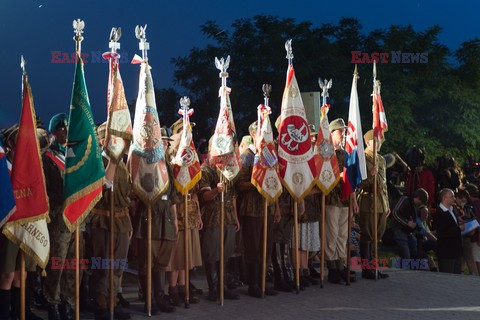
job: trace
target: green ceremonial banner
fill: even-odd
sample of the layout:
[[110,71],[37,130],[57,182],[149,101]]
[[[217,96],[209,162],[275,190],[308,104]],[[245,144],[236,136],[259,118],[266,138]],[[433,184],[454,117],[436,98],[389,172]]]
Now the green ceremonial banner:
[[64,188],[64,220],[68,228],[73,231],[75,227],[82,223],[90,211],[102,196],[102,188],[105,175],[101,152],[99,145],[89,101],[84,75],[83,62],[79,56],[76,65],[68,125],[67,146],[65,165]]

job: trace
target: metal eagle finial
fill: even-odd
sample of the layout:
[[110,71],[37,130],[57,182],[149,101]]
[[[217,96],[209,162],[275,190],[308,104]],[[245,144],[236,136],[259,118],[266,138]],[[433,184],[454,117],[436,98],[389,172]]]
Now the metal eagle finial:
[[84,21],[80,19],[77,19],[73,21],[73,27],[75,34],[74,38],[73,38],[76,42],[76,51],[79,52],[81,51],[81,43],[83,40],[84,39],[82,35],[84,31],[83,30],[85,26],[85,22]]

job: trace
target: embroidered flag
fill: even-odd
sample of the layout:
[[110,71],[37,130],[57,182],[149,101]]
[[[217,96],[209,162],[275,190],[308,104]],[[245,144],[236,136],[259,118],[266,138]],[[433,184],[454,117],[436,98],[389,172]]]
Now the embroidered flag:
[[366,170],[366,165],[360,115],[357,88],[357,81],[358,75],[356,66],[352,84],[349,109],[348,125],[345,149],[346,151],[346,161],[343,173],[342,196],[342,200],[345,201],[349,195],[353,193],[362,180],[366,179],[367,175]]
[[278,157],[273,137],[272,129],[269,117],[271,112],[271,108],[262,104],[258,106],[258,135],[256,144],[257,154],[253,165],[251,182],[264,197],[271,203],[275,202],[282,193],[282,188],[280,178],[278,174]]
[[321,106],[320,130],[318,130],[317,139],[315,145],[315,150],[314,152],[316,156],[317,166],[316,166],[318,174],[317,185],[322,192],[322,193],[326,195],[336,186],[340,179],[340,171],[334,147],[331,138],[331,134],[329,128],[329,123],[327,114],[330,108],[329,104]]
[[282,100],[281,115],[281,122],[279,126],[278,151],[280,170],[280,177],[284,186],[296,201],[301,201],[308,193],[315,184],[317,175],[314,154],[310,137],[310,129],[307,121],[304,107],[297,81],[296,80],[293,66],[289,65],[287,72],[287,77],[286,84]]
[[91,110],[84,74],[84,68],[82,59],[78,56],[76,64],[67,133],[67,147],[65,163],[64,188],[64,220],[70,231],[74,231],[75,227],[81,224],[102,196],[102,187],[104,183],[104,168],[93,117]]
[[199,158],[195,148],[192,136],[192,130],[189,118],[193,114],[194,110],[190,109],[187,111],[181,108],[179,112],[183,117],[183,130],[181,134],[181,138],[177,153],[172,162],[174,165],[173,169],[174,179],[174,183],[178,191],[183,195],[187,194],[198,182],[201,178],[201,170]]
[[123,83],[120,73],[119,66],[119,61],[120,55],[117,53],[108,52],[103,54],[103,58],[109,61],[109,79],[107,97],[107,105],[108,111],[105,139],[105,147],[104,149],[111,159],[116,163],[120,161],[125,151],[129,149],[130,143],[132,139],[132,127],[130,115],[125,95]]
[[12,168],[11,182],[16,204],[16,210],[10,217],[6,225],[3,229],[5,236],[18,245],[24,252],[28,254],[44,269],[48,261],[49,251],[49,236],[47,224],[49,209],[49,204],[44,176],[36,125],[36,120],[32,93],[28,80],[28,76],[24,72],[23,79],[23,91],[22,108]]
[[133,143],[130,149],[127,164],[129,168],[134,191],[146,205],[153,205],[165,191],[169,185],[169,179],[161,133],[161,128],[155,100],[153,81],[148,60],[135,55],[132,63],[136,64],[141,63],[140,67],[139,88],[136,104],[133,132]]

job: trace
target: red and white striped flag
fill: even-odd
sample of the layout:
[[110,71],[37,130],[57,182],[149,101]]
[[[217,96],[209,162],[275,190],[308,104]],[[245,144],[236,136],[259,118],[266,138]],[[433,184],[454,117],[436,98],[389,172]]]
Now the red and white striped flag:
[[380,83],[377,79],[376,83],[378,84],[374,85],[373,96],[373,127],[375,136],[379,142],[384,138],[384,132],[388,132],[388,127],[387,123],[386,116],[381,97],[380,92]]
[[261,104],[258,108],[258,137],[256,143],[256,149],[258,150],[253,167],[252,172],[251,182],[264,197],[271,203],[275,202],[282,193],[282,188],[280,178],[278,174],[278,158],[273,137],[272,129],[269,117],[271,110],[268,106]]

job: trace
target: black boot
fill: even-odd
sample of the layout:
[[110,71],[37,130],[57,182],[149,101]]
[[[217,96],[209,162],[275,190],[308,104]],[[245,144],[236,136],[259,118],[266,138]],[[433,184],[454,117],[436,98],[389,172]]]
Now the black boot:
[[42,318],[34,314],[31,309],[31,305],[32,303],[34,290],[35,286],[36,274],[35,272],[29,272],[28,271],[26,280],[25,297],[25,319],[28,320],[42,320]]
[[[224,299],[231,300],[237,300],[241,297],[239,295],[233,292],[228,289],[228,286],[225,285],[226,281],[226,276],[228,273],[228,267],[227,269],[228,264],[226,263],[223,265],[226,267],[224,271]],[[220,268],[220,264],[218,261],[216,264],[217,270],[221,269]],[[218,289],[220,292],[220,281],[218,281]]]
[[205,271],[208,285],[209,289],[208,300],[213,301],[217,301],[218,297],[218,281],[215,263],[211,263],[205,262]]
[[1,290],[0,288],[0,319],[3,320],[9,320],[10,318],[10,312],[11,294],[11,290]]
[[12,320],[15,320],[20,319],[20,288],[12,286],[11,289],[10,311],[10,316]]
[[306,269],[302,269],[302,274],[305,279],[312,285],[318,285],[319,283],[319,281],[315,279],[311,276],[308,268],[304,268]]
[[179,295],[179,291],[177,286],[173,287],[169,287],[168,290],[168,295],[169,301],[172,306],[180,306],[181,302],[182,302]]
[[[291,257],[290,248],[288,244],[284,243],[280,243],[280,248],[281,252],[280,254],[282,258],[281,262],[282,264],[282,269],[285,282],[292,290],[292,292],[295,292],[296,290],[294,269],[291,263]],[[304,288],[300,283],[300,290],[304,290]]]
[[[178,293],[180,300],[186,302],[186,286],[177,285],[178,291]],[[189,297],[189,303],[196,304],[200,301],[199,300],[198,298],[194,296],[193,292],[194,291],[189,288],[189,294],[188,299]]]
[[61,317],[59,309],[59,304],[50,304],[48,307],[48,320],[61,320]]
[[[147,291],[147,275],[143,275],[139,274],[138,280],[139,278],[141,292],[143,293],[144,301],[145,301],[144,308],[144,312],[147,313],[146,295]],[[158,308],[157,308],[155,303],[155,299],[151,299],[151,314],[154,315],[158,313]]]
[[72,307],[68,302],[64,301],[63,300],[59,307],[60,312],[62,319],[63,320],[71,320],[75,319],[75,313]]
[[167,300],[164,297],[164,295],[162,283],[162,274],[159,272],[152,272],[153,285],[154,293],[154,299],[156,303],[159,310],[166,313],[170,313],[175,311],[175,307],[169,304]]
[[369,241],[367,242],[360,242],[361,265],[362,267],[362,278],[374,280],[375,278],[375,271],[372,269],[364,267],[364,263],[366,260],[370,266],[371,258],[371,242]]
[[249,272],[248,279],[248,294],[253,297],[261,298],[262,296],[262,291],[258,284],[259,274],[258,265],[255,263],[248,263],[247,267],[248,267]]
[[128,312],[122,309],[122,308],[121,304],[117,304],[114,308],[114,318],[117,320],[127,320],[131,319],[131,314]]
[[328,282],[335,284],[339,284],[341,281],[341,277],[336,267],[336,261],[334,260],[327,260],[328,276],[327,278]]
[[272,262],[274,274],[274,289],[278,291],[287,292],[294,292],[294,289],[286,282],[282,266],[282,252],[280,243],[274,243],[272,250]]
[[129,308],[130,306],[130,302],[125,299],[122,294],[122,293],[118,292],[120,293],[117,293],[117,299],[119,304],[120,302],[120,305],[124,308]]

